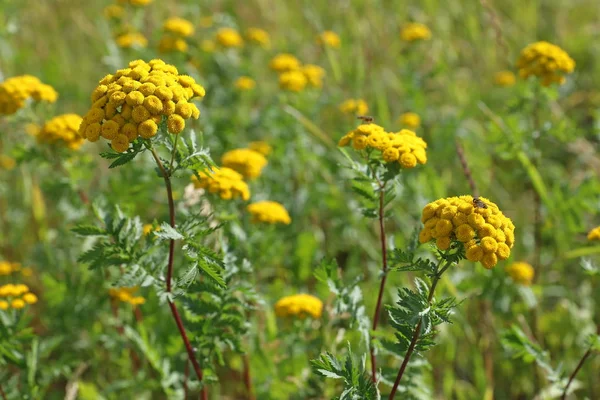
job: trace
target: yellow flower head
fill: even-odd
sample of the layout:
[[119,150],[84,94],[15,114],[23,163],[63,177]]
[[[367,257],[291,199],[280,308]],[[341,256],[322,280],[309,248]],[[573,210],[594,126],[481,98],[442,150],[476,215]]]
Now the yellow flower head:
[[320,318],[322,314],[323,304],[321,300],[311,295],[305,294],[298,294],[281,298],[275,305],[275,312],[278,317],[297,317],[303,319],[309,316],[316,319]]
[[345,114],[356,115],[362,115],[366,114],[369,110],[367,103],[362,99],[348,99],[341,103],[339,106],[340,111]]
[[248,28],[245,35],[248,41],[251,43],[257,44],[264,48],[270,47],[270,37],[268,33],[264,30],[259,28]]
[[243,46],[243,40],[241,36],[237,30],[230,28],[225,27],[219,29],[216,34],[216,42],[220,44],[222,47],[229,48],[234,47],[238,48]]
[[279,223],[287,225],[291,223],[291,219],[287,211],[283,205],[277,202],[271,201],[260,201],[248,205],[247,208],[248,212],[252,215],[252,222],[258,222],[270,224],[277,224]]
[[513,72],[507,70],[503,70],[496,73],[494,77],[494,81],[495,85],[503,87],[507,87],[512,86],[516,83],[516,78]]
[[600,240],[600,226],[599,226],[595,228],[594,228],[588,233],[587,238],[587,239],[591,241],[596,240]]
[[325,71],[322,67],[315,65],[311,64],[307,64],[302,67],[302,72],[306,78],[309,85],[313,87],[321,88],[323,85],[323,79],[325,76]]
[[323,45],[327,47],[335,48],[339,48],[341,44],[340,36],[336,33],[328,30],[323,32],[319,35],[317,39],[317,43]]
[[298,70],[301,66],[300,61],[294,56],[290,54],[286,53],[281,53],[276,56],[270,61],[269,66],[274,71],[281,73],[289,71]]
[[7,275],[9,275],[20,270],[20,266],[21,267],[19,263],[14,263],[6,261],[0,261],[0,276]]
[[246,76],[243,76],[238,78],[235,82],[235,86],[238,90],[243,91],[245,91],[253,89],[256,85],[256,84],[255,80],[251,78]]
[[419,115],[413,112],[406,112],[399,117],[399,121],[401,125],[406,127],[410,129],[415,129],[419,127],[421,123],[421,119]]
[[241,174],[246,178],[253,179],[261,175],[262,169],[266,166],[268,162],[264,155],[251,149],[243,148],[235,149],[227,152],[222,156],[221,161],[224,167],[230,168]]
[[171,17],[164,22],[163,27],[164,31],[173,35],[181,37],[191,37],[194,33],[194,28],[193,24],[189,21],[183,18],[175,17]]
[[118,3],[123,4],[128,4],[134,6],[145,6],[151,3],[153,1],[151,0],[118,0]]
[[5,170],[9,171],[13,169],[16,165],[16,161],[14,158],[1,154],[0,155],[0,170],[4,169]]
[[121,302],[127,303],[135,306],[145,303],[145,298],[140,296],[135,296],[136,292],[138,291],[139,287],[136,286],[132,287],[110,288],[109,291],[109,295],[117,300]]
[[[28,304],[35,304],[38,299],[33,293],[29,292],[29,286],[22,284],[7,284],[0,286],[0,309],[5,310],[11,307],[14,309],[22,309]],[[1,298],[7,298],[5,300]]]
[[420,242],[424,243],[435,240],[437,247],[441,250],[447,250],[452,242],[459,242],[463,244],[467,259],[474,262],[481,262],[484,267],[489,269],[495,266],[499,260],[506,260],[510,255],[510,250],[514,244],[514,225],[511,220],[502,213],[496,204],[485,198],[479,196],[479,201],[474,201],[473,197],[469,195],[440,199],[425,206],[422,215],[424,226],[419,235]]
[[400,36],[403,41],[410,42],[421,40],[429,40],[431,37],[431,32],[427,26],[423,24],[419,23],[408,23],[401,29]]
[[124,16],[125,10],[121,6],[114,4],[108,6],[104,8],[104,16],[108,19],[120,19]]
[[159,52],[163,53],[176,52],[185,53],[188,49],[188,45],[185,39],[179,37],[169,36],[164,36],[159,40],[158,48]]
[[204,97],[205,89],[189,76],[179,74],[177,68],[158,59],[147,62],[140,60],[130,62],[127,68],[118,70],[114,75],[107,75],[101,80],[91,96],[92,107],[84,117],[79,129],[79,134],[91,141],[97,141],[101,136],[110,141],[114,150],[123,153],[138,136],[147,139],[155,135],[160,122],[167,119],[167,131],[175,134],[181,132],[185,126],[185,120],[191,118],[197,119],[200,114],[199,108],[189,100]]
[[144,48],[147,46],[148,42],[145,36],[138,32],[130,32],[117,36],[116,41],[117,45],[122,48],[133,48],[135,47]]
[[84,138],[79,134],[78,130],[83,118],[76,114],[64,114],[53,118],[47,122],[46,122],[37,135],[38,142],[50,144],[59,144],[67,147],[71,149],[77,149],[84,143]]
[[298,70],[294,70],[281,73],[279,77],[279,85],[281,89],[293,92],[299,92],[303,90],[306,86],[308,82],[307,78],[303,72]]
[[565,82],[565,74],[572,73],[575,67],[575,61],[563,50],[559,47],[550,43],[544,41],[540,41],[529,45],[523,49],[517,62],[520,76],[525,79],[531,76],[536,76],[542,80],[542,85],[547,86],[555,82],[561,84]]
[[20,109],[25,107],[27,100],[31,99],[35,101],[43,101],[53,103],[57,100],[58,94],[51,86],[44,84],[36,77],[29,75],[23,75],[10,78],[0,83],[0,115],[6,115],[13,114]]
[[530,286],[534,277],[534,268],[529,264],[525,262],[515,262],[505,268],[507,273],[515,283],[520,284],[526,286]]
[[267,156],[272,152],[272,148],[267,142],[263,141],[254,141],[249,144],[248,148],[257,152],[265,156]]
[[210,193],[218,194],[222,199],[227,200],[234,199],[240,197],[244,200],[248,200],[250,197],[250,193],[248,185],[243,180],[243,176],[231,168],[222,167],[220,168],[213,168],[213,171],[199,172],[199,180],[195,175],[191,177],[195,187],[205,189]]

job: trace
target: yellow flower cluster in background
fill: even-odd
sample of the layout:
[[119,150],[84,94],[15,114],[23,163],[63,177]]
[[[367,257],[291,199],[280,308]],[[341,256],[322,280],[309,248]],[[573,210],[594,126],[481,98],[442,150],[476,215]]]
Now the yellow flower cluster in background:
[[529,45],[523,49],[517,62],[517,66],[519,69],[519,75],[523,78],[527,78],[531,76],[535,76],[542,79],[542,85],[547,86],[553,83],[563,84],[565,80],[564,74],[572,73],[575,67],[575,61],[563,50],[559,47],[550,43],[544,41],[540,41]]
[[310,316],[316,319],[321,318],[323,307],[322,301],[314,296],[306,294],[298,294],[281,298],[275,305],[275,312],[277,316],[282,317],[291,317],[289,316],[297,317],[302,319],[308,316]]
[[248,28],[245,33],[245,36],[248,42],[256,44],[264,48],[268,48],[270,45],[270,37],[268,33],[264,30],[259,28]]
[[422,221],[425,227],[420,231],[419,239],[421,243],[426,243],[432,240],[436,240],[436,246],[441,250],[447,250],[454,240],[462,243],[466,252],[466,259],[475,262],[480,262],[486,268],[493,268],[499,260],[506,260],[510,255],[510,250],[514,244],[514,225],[511,220],[502,213],[496,204],[485,198],[479,197],[479,203],[470,195],[440,199],[425,206],[422,215]]
[[189,21],[183,18],[177,17],[171,17],[166,20],[163,25],[163,30],[168,33],[181,37],[191,37],[194,33],[194,28],[193,24]]
[[507,87],[512,86],[516,83],[516,78],[514,73],[510,71],[506,70],[504,70],[496,73],[494,77],[494,81],[495,85],[503,87]]
[[600,226],[599,226],[595,228],[594,228],[588,233],[587,238],[587,239],[591,241],[594,240],[600,240]]
[[1,154],[0,155],[0,171],[1,169],[9,171],[13,169],[16,165],[16,160],[12,157]]
[[23,276],[28,277],[32,275],[34,271],[29,267],[22,267],[20,263],[4,261],[0,261],[0,276],[6,275],[10,275],[14,273],[20,272]]
[[270,61],[269,66],[271,69],[279,73],[281,73],[300,69],[301,65],[300,61],[296,57],[291,54],[287,53],[282,53],[277,55]]
[[118,301],[128,303],[135,306],[137,305],[141,305],[145,303],[145,298],[141,296],[135,296],[135,295],[139,288],[136,286],[132,287],[110,288],[109,291],[109,295],[113,298],[117,299]]
[[237,79],[234,84],[237,89],[241,91],[245,91],[253,89],[256,85],[256,82],[251,78],[246,76],[242,76]]
[[148,235],[152,232],[159,231],[161,230],[160,226],[156,226],[156,227],[152,224],[145,224],[143,227],[143,235],[146,236]]
[[6,310],[9,308],[18,309],[22,309],[28,304],[35,304],[38,300],[37,296],[30,292],[29,286],[22,284],[7,284],[0,286],[0,310]]
[[237,30],[232,28],[224,27],[217,30],[215,38],[216,42],[221,46],[225,48],[238,48],[243,46],[244,42],[242,37]]
[[339,48],[341,44],[341,41],[339,35],[332,31],[328,30],[323,32],[317,37],[317,43],[327,47],[334,48]]
[[401,125],[411,129],[414,129],[420,127],[421,123],[421,119],[419,115],[413,112],[407,112],[403,114],[399,117],[399,121]]
[[184,130],[186,119],[199,117],[200,112],[196,105],[188,101],[194,98],[204,96],[206,90],[191,77],[186,75],[179,75],[177,68],[158,59],[147,62],[140,60],[130,62],[128,68],[118,70],[115,74],[105,76],[91,95],[92,107],[85,116],[78,133],[94,143],[101,136],[110,141],[113,149],[118,152],[124,152],[129,148],[129,144],[139,137],[148,139],[156,135],[160,123],[166,118],[168,132],[178,134]]
[[431,37],[431,32],[429,28],[425,25],[420,23],[408,23],[401,29],[400,36],[403,41],[411,42],[419,40],[429,40]]
[[535,272],[533,267],[529,263],[523,262],[515,262],[510,265],[506,267],[506,272],[511,278],[515,283],[520,284],[526,286],[530,286],[533,280]]
[[248,148],[262,154],[262,155],[267,156],[272,153],[272,147],[267,142],[263,141],[256,141],[249,143]]
[[116,4],[112,4],[105,7],[103,11],[104,16],[108,19],[121,19],[125,14],[125,9],[122,7]]
[[283,205],[277,202],[271,201],[260,201],[248,205],[247,208],[248,212],[252,215],[252,222],[258,223],[277,224],[279,223],[288,225],[292,222],[289,214]]
[[352,147],[357,150],[362,150],[368,148],[378,150],[382,153],[382,157],[385,162],[398,162],[403,168],[413,168],[418,164],[425,164],[427,160],[426,152],[427,144],[423,139],[419,137],[412,131],[404,129],[396,133],[391,133],[385,132],[384,128],[376,124],[371,123],[367,124],[363,124],[340,139],[338,144],[341,148],[351,143]]
[[307,64],[302,67],[302,72],[306,79],[308,84],[313,87],[320,88],[323,86],[323,79],[326,73],[324,69],[317,65],[311,64]]
[[194,34],[194,27],[192,23],[185,19],[177,17],[171,17],[164,22],[163,27],[164,34],[159,43],[159,51],[164,53],[169,52],[186,52],[188,48],[188,44],[185,39]]
[[144,48],[148,45],[148,41],[144,35],[138,32],[128,32],[117,36],[115,41],[118,46],[122,48],[136,48],[134,47]]
[[262,169],[266,166],[268,162],[264,155],[251,149],[243,148],[235,149],[227,152],[222,156],[221,161],[223,166],[234,170],[241,174],[246,178],[253,179],[261,175]]
[[195,187],[205,189],[210,193],[218,194],[223,200],[228,200],[240,197],[244,200],[248,200],[250,197],[250,192],[247,183],[243,181],[243,176],[231,168],[223,167],[219,168],[213,168],[213,171],[199,172],[199,180],[195,175],[191,177]]
[[117,0],[118,3],[123,4],[128,4],[134,6],[145,6],[151,3],[153,1],[151,0]]
[[342,113],[346,114],[357,115],[362,115],[366,114],[369,110],[367,103],[362,99],[347,99],[339,105],[339,109]]
[[303,65],[295,56],[287,53],[282,53],[277,55],[270,61],[269,66],[271,69],[279,73],[279,82],[280,88],[288,91],[297,92],[304,90],[307,85],[318,88],[322,87],[325,74],[325,70],[321,67],[316,65],[310,64]]
[[279,75],[279,84],[282,89],[293,92],[300,92],[305,88],[308,83],[308,79],[301,70],[294,70],[290,71],[284,72]]
[[45,123],[38,133],[37,138],[38,142],[50,144],[60,144],[74,150],[78,149],[83,144],[84,139],[78,132],[80,126],[83,118],[76,114],[64,114],[55,117]]
[[57,92],[49,85],[43,83],[36,77],[29,75],[22,75],[7,79],[0,84],[0,114],[8,115],[13,114],[25,106],[28,99],[32,99],[35,101],[43,101],[53,103],[57,100],[58,96]]

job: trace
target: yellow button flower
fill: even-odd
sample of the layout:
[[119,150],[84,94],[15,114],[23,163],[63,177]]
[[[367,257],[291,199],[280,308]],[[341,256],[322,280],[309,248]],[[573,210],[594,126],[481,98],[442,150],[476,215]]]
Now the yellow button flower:
[[84,136],[81,136],[79,132],[79,128],[83,120],[78,114],[64,114],[53,118],[44,124],[44,125],[37,134],[37,139],[39,143],[54,144],[58,144],[73,149],[77,149],[84,143]]
[[247,28],[245,35],[248,41],[251,43],[257,44],[265,48],[269,47],[270,43],[270,37],[268,33],[264,30],[259,28]]
[[168,33],[181,37],[188,37],[194,35],[194,25],[189,21],[183,18],[177,17],[171,17],[166,20],[163,25],[163,30]]
[[423,24],[419,23],[408,23],[401,29],[400,36],[403,41],[410,42],[421,40],[429,40],[431,37],[431,32],[427,26]]
[[248,200],[250,197],[250,193],[248,185],[243,180],[243,176],[234,170],[226,167],[216,168],[216,167],[211,171],[203,171],[198,173],[199,179],[194,175],[192,179],[195,187],[205,189],[210,193],[218,194],[223,200],[230,200],[240,197],[244,200]]
[[44,84],[36,77],[29,75],[23,75],[6,79],[0,85],[0,115],[8,115],[13,114],[25,106],[28,100],[41,101],[52,103],[56,102],[58,95],[56,91],[51,86]]
[[346,114],[357,115],[362,115],[366,114],[369,110],[367,103],[362,99],[348,99],[343,102],[339,105],[339,109],[342,113]]
[[281,73],[294,70],[298,70],[301,66],[300,62],[295,56],[286,53],[282,53],[277,55],[270,61],[269,66],[274,71]]
[[256,82],[251,78],[246,76],[242,76],[237,79],[234,84],[237,89],[241,91],[247,91],[252,89],[256,86]]
[[270,224],[277,224],[279,223],[287,225],[291,223],[291,219],[287,211],[283,205],[277,202],[271,201],[261,201],[259,202],[252,203],[247,206],[248,211],[252,216],[252,222],[258,222]]
[[216,42],[223,47],[228,48],[234,48],[232,47],[238,48],[243,46],[243,39],[237,30],[230,28],[220,28],[217,32],[215,38]]
[[332,31],[328,30],[323,32],[319,35],[316,42],[324,46],[334,48],[339,48],[341,44],[341,41],[339,35]]
[[506,272],[511,278],[515,283],[520,284],[526,286],[530,286],[533,280],[534,276],[534,268],[529,264],[525,262],[516,262],[506,267]]
[[325,76],[325,71],[322,67],[315,65],[311,64],[307,64],[302,67],[302,72],[305,76],[309,85],[313,87],[320,88],[323,86],[323,79]]
[[572,73],[575,67],[575,62],[564,50],[557,46],[544,41],[540,41],[529,45],[523,49],[517,62],[517,68],[519,68],[519,75],[525,79],[531,76],[536,76],[542,80],[542,85],[547,86],[553,83],[563,84],[566,81],[564,75]]
[[261,175],[263,169],[267,164],[268,162],[264,155],[251,149],[239,148],[241,149],[235,149],[227,152],[222,156],[221,161],[224,167],[230,168],[242,174],[245,178],[254,179]]
[[117,36],[116,41],[117,45],[122,48],[133,48],[135,47],[144,48],[148,45],[148,41],[144,35],[138,32],[130,32]]
[[408,112],[403,114],[399,117],[399,121],[401,125],[406,127],[410,129],[415,129],[421,126],[421,119],[419,115],[413,112]]
[[257,152],[265,156],[268,156],[272,151],[272,147],[267,142],[263,141],[256,141],[249,143],[248,148]]
[[308,80],[302,71],[296,70],[292,71],[283,72],[279,77],[279,84],[280,88],[288,91],[295,92],[299,92],[303,90],[306,86],[308,84]]
[[598,240],[600,240],[600,226],[598,226],[590,231],[587,236],[587,239],[591,241]]
[[494,81],[495,85],[503,87],[508,87],[513,86],[516,82],[516,78],[514,73],[510,71],[506,70],[502,71],[498,71],[494,76]]
[[113,298],[121,302],[127,303],[135,306],[140,305],[145,303],[145,299],[140,296],[134,296],[139,289],[139,287],[135,286],[133,287],[127,287],[113,288],[109,289],[109,295]]
[[287,296],[280,299],[275,305],[275,312],[278,317],[296,317],[302,319],[306,318],[308,316],[317,319],[321,317],[323,308],[323,304],[321,300],[311,295],[305,294],[296,294],[298,295]]

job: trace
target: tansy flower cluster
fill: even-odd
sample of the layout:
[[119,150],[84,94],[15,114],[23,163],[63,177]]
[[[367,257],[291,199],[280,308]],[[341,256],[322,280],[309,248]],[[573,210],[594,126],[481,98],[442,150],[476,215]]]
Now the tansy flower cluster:
[[144,48],[148,45],[148,41],[144,35],[138,32],[128,32],[120,35],[115,40],[117,45],[122,48],[132,48],[137,47]]
[[408,23],[401,29],[400,36],[403,41],[411,42],[419,40],[429,40],[431,37],[431,32],[427,26],[423,24],[419,23]]
[[600,240],[600,226],[599,226],[595,228],[594,228],[588,233],[587,238],[587,239],[591,241],[596,240]]
[[124,16],[125,12],[124,8],[116,4],[113,4],[106,6],[103,11],[104,16],[108,19],[120,19]]
[[148,235],[152,232],[159,231],[161,230],[160,226],[156,226],[156,227],[152,224],[145,224],[143,227],[143,235],[146,236]]
[[215,38],[216,42],[221,46],[225,48],[237,48],[242,47],[244,43],[242,37],[237,30],[232,28],[224,27],[217,30]]
[[145,6],[151,3],[153,1],[151,0],[117,0],[118,3],[123,4],[128,4],[134,6]]
[[516,83],[516,78],[513,72],[507,70],[503,70],[496,73],[494,77],[494,81],[495,85],[503,87],[507,87],[512,86]]
[[5,154],[0,154],[0,170],[3,169],[9,171],[13,169],[16,165],[16,160],[13,158],[9,156],[3,155]]
[[38,142],[50,144],[60,144],[74,150],[79,148],[83,144],[84,139],[78,132],[80,126],[83,118],[76,114],[64,114],[53,118],[44,124],[44,125],[39,131],[37,135]]
[[139,137],[148,139],[157,134],[159,124],[166,120],[168,133],[178,134],[184,130],[186,119],[199,117],[200,112],[196,105],[189,102],[192,98],[204,96],[206,90],[191,77],[179,74],[177,69],[161,60],[157,59],[147,62],[139,60],[130,62],[128,68],[118,70],[115,74],[105,76],[91,95],[92,107],[85,116],[79,128],[79,133],[90,141],[96,142],[101,136],[110,141],[113,149],[118,152],[124,152],[129,148],[129,144]]
[[317,65],[309,64],[303,66],[297,58],[290,54],[284,53],[276,55],[270,62],[268,66],[279,74],[279,84],[282,89],[294,92],[301,92],[307,85],[318,88],[322,87],[325,74],[325,70]]
[[317,37],[317,43],[327,47],[335,48],[339,48],[341,44],[341,41],[339,35],[332,31],[328,30],[323,32]]
[[225,167],[230,168],[242,174],[244,178],[254,179],[261,175],[262,169],[266,166],[268,162],[264,155],[251,149],[243,148],[227,151],[221,158],[222,165]]
[[0,261],[0,276],[6,275],[10,275],[13,273],[20,272],[24,277],[32,276],[33,272],[31,268],[27,267],[22,268],[20,263],[4,261]]
[[256,82],[251,78],[246,76],[242,76],[237,79],[234,84],[237,89],[241,91],[245,91],[253,89],[256,85]]
[[316,319],[320,318],[322,314],[323,304],[321,300],[311,295],[305,294],[298,294],[281,298],[275,305],[275,312],[278,317],[289,317],[291,316],[303,319],[309,316]]
[[385,162],[398,162],[403,168],[413,168],[418,164],[425,164],[427,160],[426,152],[427,144],[423,139],[419,137],[412,131],[404,129],[396,133],[387,133],[381,126],[371,123],[367,124],[363,124],[340,139],[338,144],[341,148],[351,143],[352,147],[357,150],[362,150],[368,148],[378,150],[382,153],[382,157]]
[[540,41],[529,45],[523,49],[517,62],[517,66],[519,69],[519,75],[523,78],[527,78],[530,76],[536,76],[542,79],[542,85],[547,86],[555,82],[561,84],[565,82],[564,74],[568,74],[574,71],[575,61],[563,50],[559,47],[550,43],[544,41]]
[[288,225],[292,222],[288,212],[282,204],[272,201],[260,201],[248,205],[247,208],[248,212],[252,215],[252,222],[258,223],[277,224],[279,223]]
[[249,143],[248,148],[257,152],[265,156],[267,156],[272,152],[272,148],[267,142],[263,141],[255,141]]
[[256,44],[264,48],[268,48],[270,45],[270,37],[268,33],[264,30],[259,28],[248,28],[245,33],[245,36],[248,42]]
[[192,23],[185,19],[177,17],[171,17],[164,22],[163,27],[164,35],[159,42],[159,51],[164,53],[169,52],[186,52],[188,48],[186,39],[194,34],[194,27]]
[[505,268],[506,272],[511,278],[515,283],[520,284],[526,286],[530,286],[533,280],[534,276],[534,269],[529,263],[523,262],[515,262]]
[[28,286],[23,284],[7,284],[0,286],[0,310],[6,310],[9,308],[18,309],[22,309],[28,304],[34,304],[39,300],[35,294],[31,293]]
[[217,168],[215,166],[212,171],[203,171],[198,173],[199,177],[192,176],[192,180],[196,188],[200,188],[208,190],[208,192],[217,194],[224,200],[234,199],[240,197],[244,200],[248,200],[250,197],[250,193],[248,185],[243,181],[243,176],[234,170],[226,167]]
[[471,195],[440,199],[425,206],[422,215],[424,226],[419,236],[420,243],[426,243],[432,240],[436,240],[436,246],[441,250],[447,250],[453,241],[457,241],[463,244],[467,259],[474,262],[480,262],[486,268],[493,268],[499,260],[506,260],[510,255],[510,250],[514,243],[514,223],[500,211],[497,205],[485,198],[479,197],[477,202]]
[[141,296],[135,296],[135,293],[140,289],[136,286],[132,287],[110,288],[109,291],[109,295],[113,298],[119,300],[117,301],[128,303],[135,306],[137,305],[141,305],[145,303],[145,298]]
[[399,117],[399,121],[401,125],[406,127],[410,129],[414,129],[419,127],[421,123],[421,119],[419,115],[413,112],[406,112]]
[[8,115],[13,114],[25,106],[28,99],[32,99],[35,101],[43,101],[53,103],[57,100],[58,95],[56,91],[50,86],[41,82],[38,78],[30,75],[23,75],[10,78],[0,84],[0,114]]
[[339,105],[339,109],[342,113],[346,114],[355,115],[362,115],[366,114],[369,110],[367,103],[362,99],[347,99]]

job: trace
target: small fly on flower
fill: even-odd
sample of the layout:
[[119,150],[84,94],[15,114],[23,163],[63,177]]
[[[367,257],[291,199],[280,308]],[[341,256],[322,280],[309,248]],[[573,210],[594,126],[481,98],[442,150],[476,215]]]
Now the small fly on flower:
[[474,196],[473,199],[473,205],[477,208],[483,208],[487,209],[489,207],[478,197],[480,196]]
[[369,124],[373,122],[374,120],[374,118],[370,116],[366,116],[362,115],[356,117],[359,119],[363,121],[363,123]]

